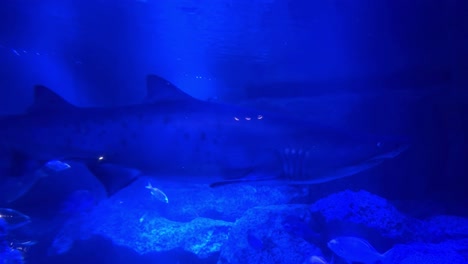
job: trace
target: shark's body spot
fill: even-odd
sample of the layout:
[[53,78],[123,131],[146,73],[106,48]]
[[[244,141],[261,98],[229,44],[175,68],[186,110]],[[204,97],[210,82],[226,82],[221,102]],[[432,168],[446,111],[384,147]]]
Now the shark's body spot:
[[205,141],[207,136],[206,137],[206,133],[204,131],[202,132],[201,132],[200,136],[200,140],[203,141]]
[[143,120],[144,115],[141,113],[140,112],[137,116],[138,120],[141,121]]
[[86,134],[88,132],[88,128],[86,126],[83,126],[79,127],[79,133],[82,134]]
[[201,151],[200,146],[196,146],[194,150],[196,154],[197,152],[197,154],[201,153]]
[[107,133],[107,131],[105,130],[101,130],[98,134],[98,135],[100,138],[104,137]]

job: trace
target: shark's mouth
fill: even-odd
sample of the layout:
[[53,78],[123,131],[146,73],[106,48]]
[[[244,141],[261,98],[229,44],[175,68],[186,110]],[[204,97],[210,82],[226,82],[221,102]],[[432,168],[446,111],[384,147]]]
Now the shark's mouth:
[[281,179],[291,184],[317,184],[351,176],[376,166],[389,159],[393,159],[403,152],[408,149],[409,145],[405,144],[399,146],[392,150],[368,158],[364,158],[359,162],[348,164],[342,166],[323,169],[313,168],[322,166],[318,162],[313,160],[309,150],[293,148],[286,148],[280,152],[280,157],[282,165],[282,170]]
[[282,173],[278,174],[267,175],[261,174],[260,176],[250,175],[243,178],[233,179],[216,182],[209,185],[215,187],[232,184],[241,183],[254,183],[256,182],[266,184],[266,183],[275,184],[306,185],[323,183],[351,176],[380,164],[386,160],[394,158],[406,150],[410,145],[402,145],[392,150],[363,160],[350,165],[330,168],[326,170],[315,170],[314,165],[319,166],[312,156],[310,151],[298,148],[286,148],[279,152]]

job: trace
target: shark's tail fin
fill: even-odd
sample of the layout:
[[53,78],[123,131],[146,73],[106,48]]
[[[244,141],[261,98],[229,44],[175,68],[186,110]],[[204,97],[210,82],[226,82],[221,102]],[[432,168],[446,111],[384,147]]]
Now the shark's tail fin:
[[1,157],[2,162],[0,165],[0,173],[1,177],[0,184],[0,202],[6,203],[10,203],[21,197],[29,191],[40,178],[46,175],[44,171],[41,170],[43,164],[39,161],[31,159],[28,156],[18,152],[1,153]]

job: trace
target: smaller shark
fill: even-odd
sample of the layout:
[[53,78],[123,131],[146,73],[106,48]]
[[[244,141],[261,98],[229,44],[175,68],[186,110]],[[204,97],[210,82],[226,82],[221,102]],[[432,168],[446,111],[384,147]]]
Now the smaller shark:
[[108,193],[112,194],[131,183],[140,175],[152,176],[159,181],[172,181],[178,184],[191,183],[209,184],[213,187],[234,183],[253,182],[288,184],[317,184],[353,175],[397,156],[407,148],[406,141],[400,139],[369,136],[323,126],[305,121],[300,116],[284,115],[230,105],[198,100],[185,93],[166,80],[155,75],[148,75],[147,80],[147,95],[142,103],[115,107],[78,107],[69,103],[53,91],[43,86],[35,86],[33,105],[23,114],[0,118],[0,186],[7,186],[2,195],[9,194],[6,200],[11,201],[22,195],[41,177],[68,168],[70,162],[83,163],[104,185]]

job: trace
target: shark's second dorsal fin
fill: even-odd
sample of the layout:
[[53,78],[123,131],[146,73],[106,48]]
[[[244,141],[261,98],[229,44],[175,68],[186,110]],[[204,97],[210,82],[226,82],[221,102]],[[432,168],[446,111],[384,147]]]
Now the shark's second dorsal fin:
[[76,107],[65,100],[59,95],[45,86],[38,85],[34,87],[34,100],[32,105],[28,108],[28,112],[49,111],[57,111],[61,110],[72,109]]
[[156,75],[147,75],[147,95],[145,99],[145,103],[155,103],[163,101],[173,101],[192,100],[196,100],[196,99],[187,94],[178,88],[170,82]]

